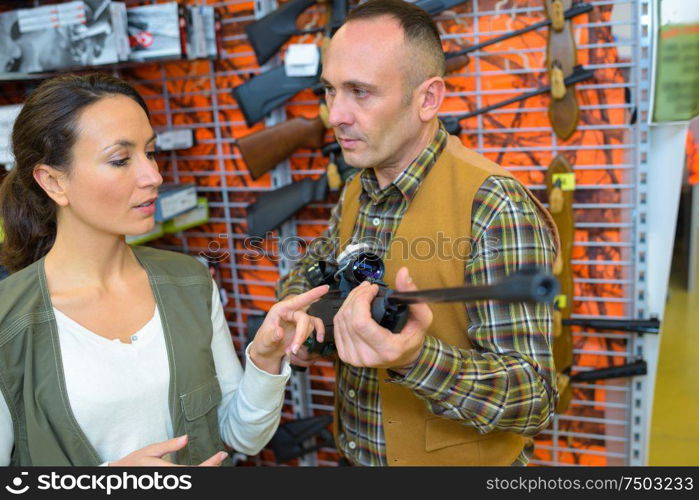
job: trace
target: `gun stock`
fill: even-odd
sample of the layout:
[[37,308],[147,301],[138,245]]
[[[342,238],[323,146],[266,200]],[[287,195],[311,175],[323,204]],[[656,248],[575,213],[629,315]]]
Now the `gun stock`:
[[253,179],[257,179],[287,158],[297,149],[302,147],[317,149],[322,147],[325,133],[325,126],[320,118],[309,119],[302,117],[297,117],[238,139],[238,147]]
[[291,36],[297,32],[296,19],[303,11],[316,2],[316,0],[291,0],[258,20],[247,25],[245,29],[248,39],[253,48],[259,65],[263,64],[271,58]]
[[244,116],[247,126],[250,127],[264,118],[267,114],[283,104],[299,92],[307,88],[312,87],[318,83],[318,75],[306,77],[286,77],[284,66],[279,66],[256,76],[232,90],[233,95],[237,102]]
[[569,319],[562,319],[562,324],[568,326],[578,326],[587,328],[609,330],[614,330],[630,332],[647,333],[658,334],[660,327],[659,319],[637,320],[594,319]]
[[[335,447],[334,440],[327,427],[332,421],[332,416],[328,415],[309,417],[291,421],[281,424],[269,443],[274,452],[277,463],[287,462],[322,447]],[[321,438],[314,444],[308,444],[307,442],[314,437]]]
[[437,15],[443,11],[456,6],[460,4],[464,3],[464,0],[418,0],[412,3],[417,6],[420,7],[426,11],[431,15]]
[[348,0],[332,0],[331,15],[329,26],[332,30],[339,28],[344,22],[349,9]]
[[467,65],[470,61],[470,57],[465,54],[445,58],[445,67],[446,73],[451,73]]
[[265,319],[265,315],[248,315],[246,322],[246,334],[247,332],[246,346],[252,342],[257,332],[262,325]]
[[319,179],[315,180],[307,178],[301,180],[274,190],[260,194],[255,202],[248,207],[248,234],[252,236],[263,237],[270,231],[280,226],[310,202],[324,200],[328,189],[327,174],[323,174]]
[[[255,202],[248,206],[248,235],[263,237],[270,231],[277,228],[309,203],[323,200],[326,196],[329,189],[328,173],[324,173],[321,177],[315,180],[307,178],[268,192],[262,193]],[[322,148],[323,154],[330,157],[342,181],[346,180],[356,169],[348,165],[340,153],[339,143],[330,143]]]

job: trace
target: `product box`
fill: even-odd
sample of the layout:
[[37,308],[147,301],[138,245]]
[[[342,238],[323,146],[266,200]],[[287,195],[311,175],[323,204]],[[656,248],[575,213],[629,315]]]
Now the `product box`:
[[197,199],[196,186],[192,184],[183,185],[175,184],[168,184],[160,187],[158,197],[156,200],[155,221],[162,222],[177,216],[197,206]]
[[23,105],[21,104],[14,105],[0,106],[0,165],[4,166],[8,171],[14,163],[14,158],[11,151],[11,135],[14,122]]
[[110,5],[112,24],[115,34],[115,41],[118,59],[121,61],[125,61],[129,59],[131,51],[127,29],[128,22],[126,4],[122,2],[111,1]]
[[175,128],[158,132],[156,139],[156,147],[158,151],[168,151],[184,149],[188,149],[194,146],[195,142],[194,130],[190,128]]
[[132,245],[139,245],[144,243],[150,241],[154,240],[163,236],[164,232],[162,224],[156,223],[153,228],[150,232],[139,235],[126,235],[126,240],[127,244]]
[[209,216],[208,203],[207,199],[203,197],[199,197],[197,200],[197,205],[186,212],[164,222],[163,227],[164,232],[169,233],[174,233],[192,228],[208,222]]
[[220,21],[218,13],[213,6],[191,5],[186,7],[185,13],[187,30],[186,51],[187,59],[208,58],[213,59],[219,57],[220,35]]
[[183,57],[184,49],[186,42],[186,30],[184,18],[181,14],[181,9],[177,2],[169,2],[160,4],[144,5],[127,9],[128,31],[131,52],[129,56],[130,60],[140,61],[159,60]]
[[111,0],[81,0],[8,11],[0,14],[0,78],[6,79],[21,74],[51,71],[115,63],[119,61],[117,46],[118,33],[113,26]]

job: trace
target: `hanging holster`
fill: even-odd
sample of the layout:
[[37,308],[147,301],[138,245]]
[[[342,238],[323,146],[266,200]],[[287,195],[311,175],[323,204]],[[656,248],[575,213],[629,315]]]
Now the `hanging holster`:
[[549,109],[549,117],[553,130],[560,139],[566,140],[575,132],[579,119],[579,108],[575,91],[575,84],[566,86],[563,80],[572,74],[577,60],[575,42],[573,36],[571,21],[565,19],[564,12],[571,7],[572,0],[544,0],[547,16],[551,22],[548,33],[546,63],[551,87]]
[[557,155],[549,166],[546,175],[546,184],[549,202],[549,210],[557,226],[560,235],[561,249],[554,265],[553,272],[560,282],[561,289],[560,294],[555,300],[553,352],[556,371],[559,400],[556,411],[560,413],[565,411],[570,403],[571,397],[570,382],[567,374],[572,366],[573,360],[573,346],[572,335],[570,326],[564,325],[562,320],[569,318],[572,312],[574,289],[571,261],[575,230],[573,207],[573,195],[575,187],[575,176],[568,160],[563,155]]

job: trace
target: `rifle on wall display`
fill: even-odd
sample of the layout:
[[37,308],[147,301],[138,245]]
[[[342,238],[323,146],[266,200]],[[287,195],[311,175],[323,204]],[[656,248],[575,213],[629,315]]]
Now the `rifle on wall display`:
[[619,319],[592,319],[571,318],[562,320],[562,324],[566,326],[577,326],[599,330],[612,330],[630,332],[634,332],[640,334],[658,334],[660,329],[660,323],[657,318],[633,320]]
[[[296,18],[309,7],[318,2],[314,0],[291,0],[263,17],[245,26],[246,35],[255,53],[258,64],[263,66],[292,36],[319,32],[326,29],[337,30],[344,22],[348,8],[348,0],[329,0],[331,11],[327,26],[308,30],[297,30],[296,25]],[[320,3],[328,4],[328,0],[320,0]]]
[[[551,85],[545,85],[532,91],[523,93],[509,99],[483,107],[468,113],[453,115],[442,116],[441,118],[445,126],[449,130],[455,130],[459,129],[458,122],[470,118],[479,114],[486,113],[496,109],[526,100],[526,99],[551,92]],[[568,86],[590,79],[594,77],[594,71],[577,66],[571,75],[564,80],[564,84]]]
[[345,163],[339,144],[335,142],[327,145],[323,148],[323,154],[330,159],[326,172],[318,179],[305,178],[274,190],[261,193],[255,202],[249,205],[247,210],[248,234],[252,236],[263,237],[270,231],[277,228],[309,203],[325,200],[329,189],[335,191],[340,190],[345,181],[357,170]]
[[237,140],[237,145],[246,164],[252,178],[256,180],[287,158],[295,151],[300,148],[320,149],[324,144],[325,131],[329,127],[327,106],[321,102],[318,117],[312,119],[301,117],[296,117],[247,135]]
[[612,366],[595,370],[583,371],[571,375],[567,372],[557,374],[557,385],[565,388],[564,392],[559,392],[559,402],[556,408],[556,413],[562,413],[569,407],[573,397],[571,384],[574,382],[594,382],[600,380],[647,375],[647,362],[641,358],[634,361],[621,365]]

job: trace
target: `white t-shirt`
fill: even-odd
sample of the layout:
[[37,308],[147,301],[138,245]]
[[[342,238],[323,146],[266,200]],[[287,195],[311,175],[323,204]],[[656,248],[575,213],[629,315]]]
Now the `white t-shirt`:
[[[156,305],[155,314],[145,326],[133,335],[131,345],[115,340],[109,340],[90,331],[54,308],[70,406],[80,427],[104,462],[116,461],[145,446],[174,437],[168,403],[169,381],[169,365],[159,311]],[[246,370],[242,367],[233,347],[217,287],[213,285],[212,314],[213,335],[211,345],[216,373],[222,392],[222,401],[218,409],[219,427],[222,439],[236,451],[250,455],[257,454],[272,437],[279,423],[285,388],[290,372],[288,360],[284,360],[281,374],[273,375],[257,368],[246,351]],[[14,442],[12,420],[5,399],[0,396],[0,465],[9,465]]]

